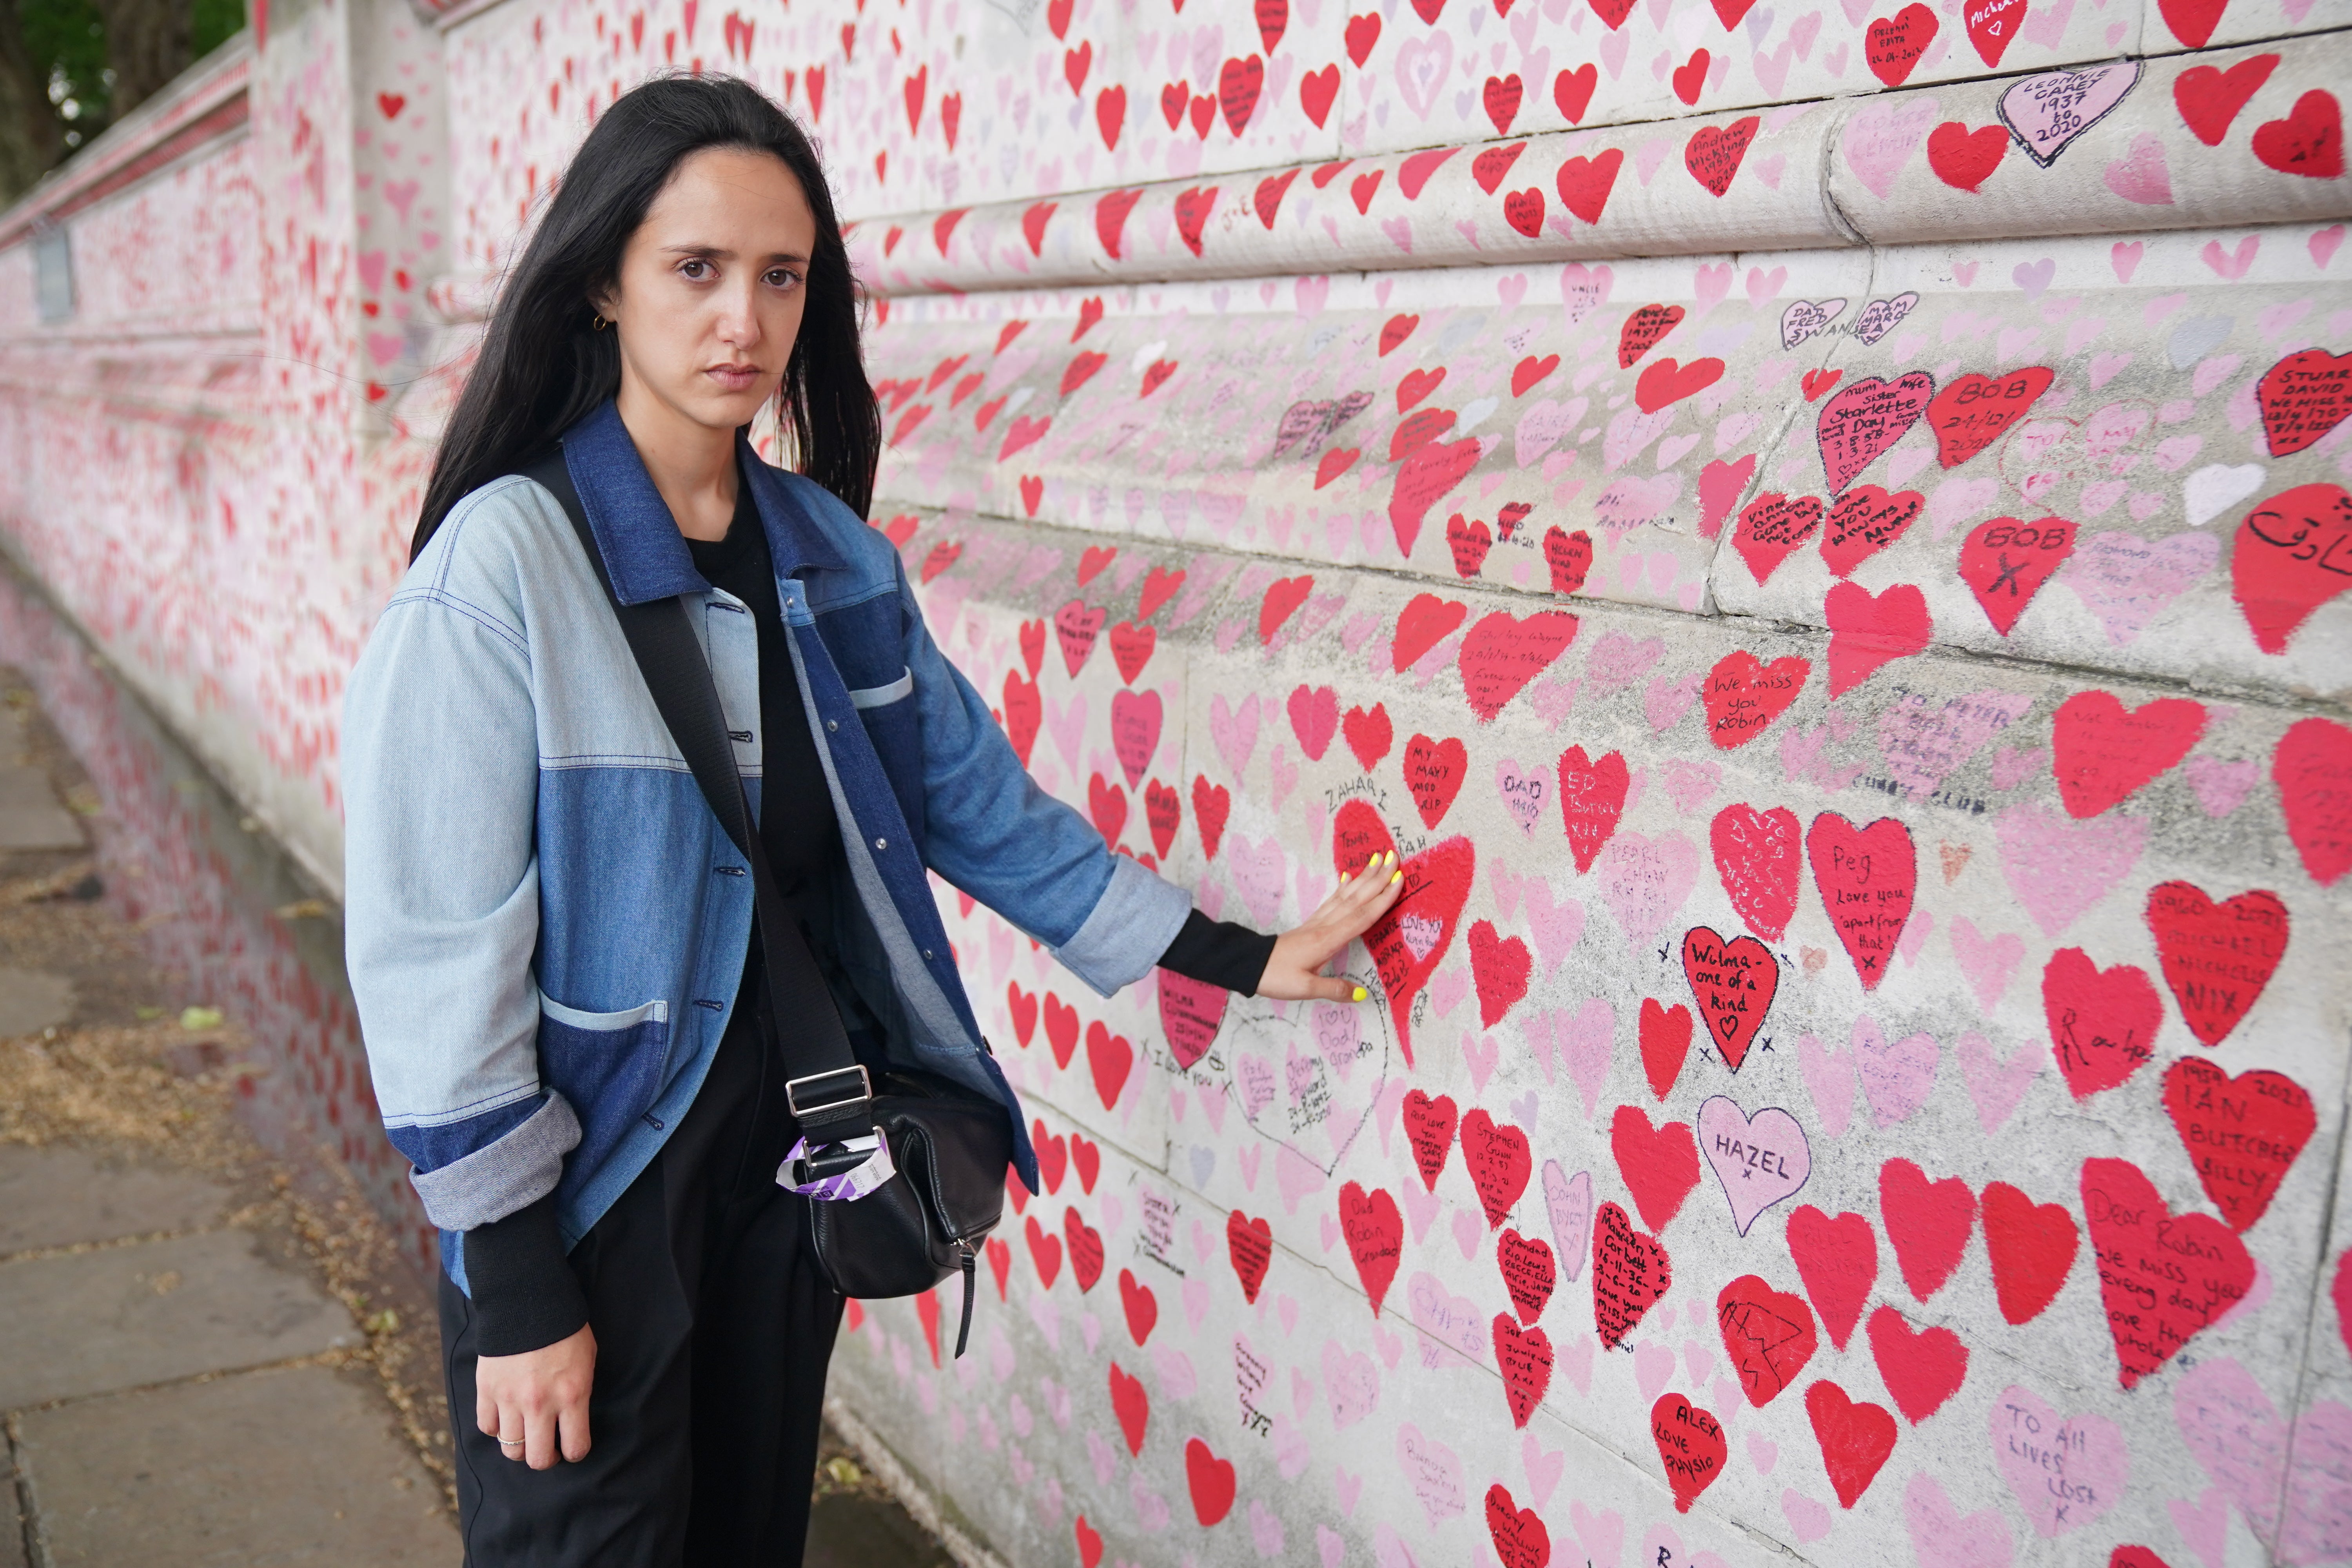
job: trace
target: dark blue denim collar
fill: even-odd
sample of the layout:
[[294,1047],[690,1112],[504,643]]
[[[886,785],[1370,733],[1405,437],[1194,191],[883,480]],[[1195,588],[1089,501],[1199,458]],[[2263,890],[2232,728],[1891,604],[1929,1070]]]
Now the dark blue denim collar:
[[[613,401],[607,401],[562,437],[566,462],[620,604],[636,605],[711,588],[696,568],[686,541],[646,470]],[[778,577],[793,576],[808,568],[841,569],[845,563],[777,472],[757,456],[739,435],[740,469],[749,479]]]

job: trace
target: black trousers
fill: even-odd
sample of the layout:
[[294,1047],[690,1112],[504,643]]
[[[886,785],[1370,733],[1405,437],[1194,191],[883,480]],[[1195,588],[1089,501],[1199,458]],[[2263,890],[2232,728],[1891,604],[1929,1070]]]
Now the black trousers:
[[476,1425],[471,1305],[445,1274],[439,1289],[444,1349],[467,1568],[799,1568],[805,1545],[826,1369],[843,1310],[806,1247],[808,1201],[774,1184],[773,1174],[797,1133],[782,1102],[783,1072],[771,1061],[741,1006],[694,1104],[659,1155],[570,1255],[585,1291],[597,1347],[588,1458],[537,1472],[509,1458]]

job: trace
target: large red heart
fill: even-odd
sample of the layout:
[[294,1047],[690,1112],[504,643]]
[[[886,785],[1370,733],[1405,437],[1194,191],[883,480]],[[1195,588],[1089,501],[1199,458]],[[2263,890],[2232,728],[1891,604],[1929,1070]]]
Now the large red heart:
[[1912,909],[1917,883],[1916,850],[1907,826],[1896,818],[1882,817],[1861,828],[1835,812],[1817,815],[1807,838],[1808,856],[1824,907],[1865,991],[1874,990],[1885,977]]
[[1732,750],[1755,739],[1794,703],[1810,676],[1810,661],[1793,654],[1766,664],[1745,649],[1737,649],[1713,666],[1702,686],[1701,695],[1708,723],[1709,738],[1718,749]]
[[1894,17],[1874,17],[1865,26],[1863,53],[1871,71],[1890,89],[1904,84],[1940,28],[1934,12],[1916,2],[1904,6]]
[[2286,355],[2273,364],[2258,384],[2257,395],[2269,450],[2275,458],[2309,448],[2352,413],[2352,354],[2336,355],[2315,347]]
[[1423,656],[1462,624],[1467,614],[1467,606],[1459,602],[1445,600],[1433,594],[1423,593],[1415,595],[1399,614],[1391,641],[1391,667],[1398,674],[1409,670]]
[[1340,726],[1342,737],[1367,773],[1388,753],[1393,743],[1393,725],[1383,703],[1376,703],[1370,710],[1352,705],[1342,717]]
[[1760,117],[1748,114],[1726,126],[1702,126],[1685,142],[1685,165],[1695,180],[1717,199],[1727,194],[1760,126]]
[[[1409,557],[1429,510],[1459,484],[1484,455],[1485,448],[1478,437],[1467,437],[1454,442],[1433,442],[1412,453],[1398,468],[1389,506],[1391,527],[1401,553]],[[1400,664],[1400,669],[1409,667],[1409,660]]]
[[1189,978],[1164,968],[1156,974],[1158,1006],[1164,1037],[1180,1072],[1186,1071],[1210,1050],[1233,994],[1221,985]]
[[1635,404],[1643,414],[1653,414],[1701,392],[1722,378],[1726,366],[1721,358],[1705,357],[1683,365],[1671,356],[1660,358],[1644,369],[1635,382]]
[[2201,48],[2209,42],[2230,0],[2158,0],[2158,9],[2167,26],[2179,42],[2192,49]]
[[1958,1390],[1964,1381],[1969,1359],[1967,1346],[1951,1329],[1939,1327],[1915,1331],[1897,1310],[1883,1305],[1871,1313],[1866,1331],[1882,1379],[1900,1412],[1915,1427],[1939,1408]]
[[1723,1473],[1727,1451],[1721,1424],[1708,1412],[1696,1405],[1686,1395],[1669,1391],[1654,1403],[1651,1415],[1651,1428],[1678,1512],[1687,1512],[1697,1498]]
[[1147,783],[1145,794],[1146,819],[1155,851],[1163,862],[1171,851],[1181,820],[1181,798],[1175,789],[1154,779]]
[[1548,1388],[1555,1363],[1555,1351],[1545,1331],[1539,1328],[1523,1328],[1511,1313],[1497,1313],[1491,1322],[1492,1342],[1515,1428],[1524,1428]]
[[2022,1190],[2000,1181],[1987,1184],[1981,1199],[1982,1224],[1998,1304],[2005,1321],[2015,1326],[2030,1321],[2046,1309],[2065,1282],[2079,1248],[2080,1235],[2072,1212],[2060,1204],[2036,1205]]
[[1214,859],[1221,846],[1222,835],[1230,815],[1232,795],[1226,785],[1211,785],[1203,774],[1196,774],[1192,792],[1195,826],[1201,839],[1205,858]]
[[1575,640],[1580,623],[1575,616],[1561,611],[1538,611],[1521,618],[1499,611],[1482,617],[1464,637],[1458,658],[1469,706],[1481,722],[1491,722],[1528,683],[1549,667]]
[[1481,920],[1471,926],[1468,942],[1475,987],[1479,1000],[1482,1028],[1492,1029],[1527,993],[1533,963],[1527,943],[1519,937],[1502,938],[1491,922]]
[[1582,745],[1573,745],[1560,755],[1557,767],[1560,808],[1566,835],[1579,873],[1588,873],[1599,853],[1616,831],[1629,791],[1629,772],[1622,752],[1609,752],[1595,761],[1589,758]]
[[1376,1318],[1400,1264],[1403,1237],[1403,1219],[1394,1199],[1382,1188],[1367,1191],[1352,1180],[1343,1186],[1339,1202],[1339,1218],[1342,1232]]
[[1618,358],[1621,368],[1630,368],[1669,333],[1684,320],[1686,312],[1683,306],[1652,303],[1641,307],[1631,313],[1621,327]]
[[2190,699],[2158,699],[2134,710],[2105,689],[2079,691],[2062,703],[2053,718],[2053,768],[2065,809],[2076,819],[2093,817],[2126,799],[2185,757],[2203,733],[2208,716],[2203,705]]
[[1042,1288],[1049,1291],[1060,1271],[1063,1256],[1062,1239],[1046,1233],[1036,1215],[1026,1215],[1024,1236]]
[[1874,595],[1855,583],[1841,581],[1829,589],[1823,611],[1832,635],[1827,657],[1832,699],[1861,685],[1883,665],[1924,652],[1933,636],[1933,623],[1923,592],[1912,584],[1897,584]]
[[1965,1180],[1956,1176],[1931,1182],[1915,1162],[1898,1156],[1882,1163],[1879,1182],[1882,1218],[1900,1270],[1915,1299],[1925,1303],[1942,1288],[1960,1261],[1975,1223],[1977,1201]]
[[1032,1131],[1032,1142],[1040,1174],[1047,1195],[1055,1194],[1067,1172],[1068,1161],[1068,1140],[1063,1136],[1047,1132],[1042,1119],[1034,1119]]
[[2309,718],[2291,725],[2274,751],[2273,771],[2287,830],[2307,873],[2323,887],[2331,886],[2352,869],[2352,730],[2326,719]]
[[1644,997],[1639,1012],[1637,1036],[1646,1078],[1655,1099],[1664,1101],[1685,1060],[1693,1033],[1693,1019],[1689,1009],[1678,1005],[1669,1011],[1662,1007],[1654,999]]
[[1487,1528],[1501,1568],[1548,1568],[1552,1552],[1547,1527],[1533,1509],[1518,1509],[1511,1493],[1499,1481],[1491,1486],[1485,1500]]
[[1777,491],[1760,494],[1741,511],[1731,542],[1759,586],[1767,582],[1780,564],[1817,532],[1823,514],[1823,500],[1814,496],[1791,497]]
[[1903,437],[1924,412],[1935,393],[1933,379],[1927,371],[1911,371],[1891,381],[1870,376],[1848,383],[1825,402],[1817,421],[1817,441],[1831,494],[1841,494],[1860,474]]
[[1953,468],[1973,458],[2021,419],[2052,384],[2054,373],[2047,367],[2031,366],[1991,377],[1971,373],[1958,377],[1937,393],[1927,408],[1927,420],[1937,440],[1939,462],[1944,468]]
[[1263,1218],[1251,1218],[1240,1210],[1230,1211],[1226,1231],[1230,1261],[1249,1303],[1255,1303],[1271,1261],[1272,1244],[1269,1222]]
[[2078,1101],[2123,1083],[2153,1058],[2153,1041],[2162,1023],[2161,1001],[2145,972],[2123,963],[2102,971],[2082,948],[2068,948],[2056,951],[2045,966],[2042,988],[2046,1021],[2055,1058],[2073,1095]]
[[1664,1230],[1701,1178],[1696,1142],[1687,1122],[1670,1122],[1654,1127],[1644,1110],[1634,1105],[1620,1105],[1613,1113],[1611,1145],[1624,1181],[1645,1224],[1654,1232]]
[[1766,942],[1780,942],[1794,914],[1801,881],[1801,825],[1794,812],[1784,806],[1759,811],[1744,803],[1724,807],[1712,820],[1710,841],[1719,878],[1736,913]]
[[1853,1401],[1838,1384],[1823,1379],[1808,1387],[1805,1403],[1831,1483],[1843,1507],[1851,1510],[1870,1486],[1892,1452],[1898,1430],[1893,1415],[1878,1405]]
[[1633,1331],[1646,1310],[1672,1287],[1671,1257],[1655,1237],[1634,1231],[1626,1212],[1613,1201],[1601,1204],[1593,1228],[1592,1289],[1596,1332],[1604,1350],[1614,1350]]
[[1863,563],[1900,538],[1916,518],[1925,502],[1920,493],[1907,490],[1891,493],[1877,485],[1863,484],[1847,490],[1832,509],[1820,549],[1824,563],[1835,576],[1845,577]]
[[2232,1230],[2242,1234],[2258,1222],[2315,1130],[2315,1112],[2311,1096],[2294,1080],[2273,1070],[2252,1070],[2232,1079],[2223,1068],[2199,1058],[2177,1059],[2164,1075],[2164,1104],[2206,1192]]
[[1454,1143],[1457,1121],[1457,1107],[1449,1096],[1432,1098],[1417,1088],[1407,1092],[1401,1108],[1403,1126],[1426,1189],[1433,1193],[1435,1181],[1442,1172]]
[[1964,20],[1970,41],[1988,68],[1997,68],[2004,53],[2018,33],[2028,13],[2028,0],[1982,0],[1976,5],[1963,7]]
[[1717,1294],[1717,1315],[1724,1347],[1750,1405],[1760,1409],[1790,1386],[1818,1350],[1819,1342],[1813,1314],[1801,1297],[1778,1290],[1760,1277],[1750,1273],[1733,1279]]
[[1099,1020],[1089,1025],[1087,1036],[1087,1058],[1091,1076],[1105,1110],[1113,1109],[1134,1064],[1133,1044],[1124,1036],[1115,1035]]
[[1496,1261],[1509,1296],[1522,1322],[1531,1325],[1539,1320],[1557,1285],[1557,1261],[1550,1245],[1540,1239],[1523,1237],[1517,1230],[1506,1228],[1498,1241]]
[[[1927,146],[1930,169],[1945,184],[1974,194],[2000,165],[2011,140],[2007,126],[1996,123],[1971,130],[1963,121],[1940,122],[1928,135]],[[2010,0],[1995,0],[1996,6]]]
[[1981,523],[1962,540],[1957,570],[2000,636],[2009,636],[2039,590],[2074,552],[2077,530],[2073,522],[2053,516],[2028,523],[2006,515]]
[[2252,96],[2264,84],[2282,59],[2273,52],[2247,58],[2226,70],[2211,66],[2192,66],[2175,79],[2172,90],[2175,105],[2187,127],[2205,145],[2218,147],[2225,138],[2231,123]]
[[1877,1277],[1876,1237],[1865,1216],[1848,1212],[1832,1218],[1817,1207],[1807,1204],[1793,1211],[1788,1223],[1787,1236],[1791,1256],[1807,1291],[1834,1344],[1840,1351],[1845,1347]]
[[1490,1229],[1499,1226],[1525,1190],[1532,1172],[1530,1147],[1525,1131],[1507,1123],[1498,1127],[1484,1109],[1474,1109],[1463,1116],[1458,1135],[1466,1168],[1480,1198]]
[[1449,810],[1461,787],[1467,772],[1466,748],[1461,740],[1450,737],[1440,742],[1418,733],[1409,739],[1402,763],[1407,788],[1426,827],[1433,830]]
[[1159,1310],[1155,1292],[1138,1281],[1129,1268],[1122,1268],[1118,1279],[1122,1310],[1133,1342],[1139,1348],[1145,1344],[1156,1326]]
[[[1621,149],[1610,148],[1591,156],[1571,156],[1563,163],[1555,179],[1556,187],[1569,211],[1590,226],[1600,223],[1625,157]],[[1585,96],[1589,99],[1591,88],[1585,89]]]
[[2084,1161],[2081,1174],[2082,1198],[2109,1324],[2118,1357],[2120,1385],[2127,1391],[2184,1348],[2194,1336],[2242,1300],[2255,1281],[2254,1263],[2242,1240],[2220,1221],[2200,1214],[2174,1215],[2153,1184],[2136,1164],[2122,1159],[2095,1158]]
[[2344,174],[2343,138],[2340,104],[2333,94],[2321,88],[2304,92],[2286,117],[2266,122],[2255,131],[2251,140],[2251,148],[2259,162],[2280,173],[2316,179],[2334,179]]
[[1101,1275],[1106,1260],[1105,1247],[1100,1232],[1086,1224],[1076,1208],[1071,1206],[1065,1214],[1065,1238],[1074,1276],[1083,1293],[1089,1292]]
[[2262,651],[2283,655],[2293,634],[2325,603],[2352,587],[2352,494],[2337,484],[2321,483],[2295,487],[2263,501],[2242,521],[2235,537],[2231,562],[2233,595]]
[[1098,1568],[1104,1555],[1105,1542],[1100,1533],[1089,1525],[1082,1512],[1076,1517],[1074,1528],[1075,1538],[1078,1548],[1081,1568]]
[[1010,742],[1024,767],[1028,765],[1043,718],[1042,694],[1036,680],[1024,678],[1017,670],[1008,670],[1003,682],[1001,719]]
[[1110,1397],[1116,1418],[1132,1455],[1139,1456],[1145,1437],[1150,1414],[1150,1396],[1141,1381],[1127,1373],[1114,1361],[1109,1367],[1108,1382]]
[[1190,1492],[1199,1523],[1205,1528],[1219,1523],[1232,1509],[1236,1490],[1236,1474],[1233,1462],[1217,1457],[1205,1442],[1197,1436],[1188,1439],[1185,1451],[1186,1472]]
[[[1470,838],[1457,837],[1442,842],[1401,863],[1404,889],[1395,904],[1362,938],[1381,975],[1407,1066],[1413,1062],[1410,1028],[1412,1002],[1451,946],[1475,873],[1475,853]],[[1364,800],[1354,797],[1342,805],[1334,820],[1334,868],[1349,875],[1362,870],[1371,854],[1392,850],[1393,840],[1377,811]]]
[[1291,578],[1278,579],[1268,585],[1262,597],[1258,623],[1258,631],[1262,644],[1269,645],[1293,615],[1303,605],[1312,592],[1314,582],[1312,574],[1301,574]]
[[1683,968],[1700,1013],[1707,1020],[1708,1037],[1731,1071],[1738,1073],[1767,1016],[1779,988],[1779,963],[1772,952],[1755,938],[1744,935],[1727,942],[1710,927],[1699,926],[1687,931],[1682,951]]
[[2289,940],[2289,913],[2274,893],[2252,889],[2217,904],[2192,883],[2174,880],[2151,889],[2145,914],[2158,952],[2161,973],[2193,1035],[2208,1047],[2220,1045],[2255,1005],[2283,957]]

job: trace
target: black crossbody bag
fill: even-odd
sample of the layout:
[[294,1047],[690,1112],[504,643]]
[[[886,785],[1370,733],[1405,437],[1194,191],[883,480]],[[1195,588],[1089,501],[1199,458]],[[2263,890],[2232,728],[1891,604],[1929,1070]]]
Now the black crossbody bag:
[[796,1175],[802,1183],[847,1172],[867,1158],[869,1135],[887,1139],[897,1173],[856,1201],[811,1202],[813,1251],[830,1286],[846,1298],[885,1299],[921,1293],[961,1271],[964,1290],[955,1354],[963,1354],[973,1313],[976,1255],[1001,1218],[1012,1136],[1004,1107],[944,1078],[891,1069],[877,1087],[855,1056],[833,997],[796,919],[783,903],[748,806],[709,667],[680,597],[626,606],[620,603],[561,450],[520,471],[549,489],[563,507],[598,577],[656,707],[723,830],[749,864],[768,985],[756,1022],[787,1075],[786,1102],[811,1150]]

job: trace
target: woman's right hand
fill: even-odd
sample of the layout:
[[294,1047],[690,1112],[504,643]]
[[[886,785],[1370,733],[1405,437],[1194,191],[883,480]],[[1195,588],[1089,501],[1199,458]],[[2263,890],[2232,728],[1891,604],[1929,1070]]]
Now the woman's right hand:
[[482,1432],[500,1440],[522,1439],[520,1447],[502,1441],[501,1451],[507,1458],[521,1460],[537,1471],[551,1468],[558,1455],[576,1463],[590,1452],[589,1403],[597,1349],[591,1327],[584,1325],[571,1336],[538,1350],[512,1355],[477,1358],[477,1425]]

